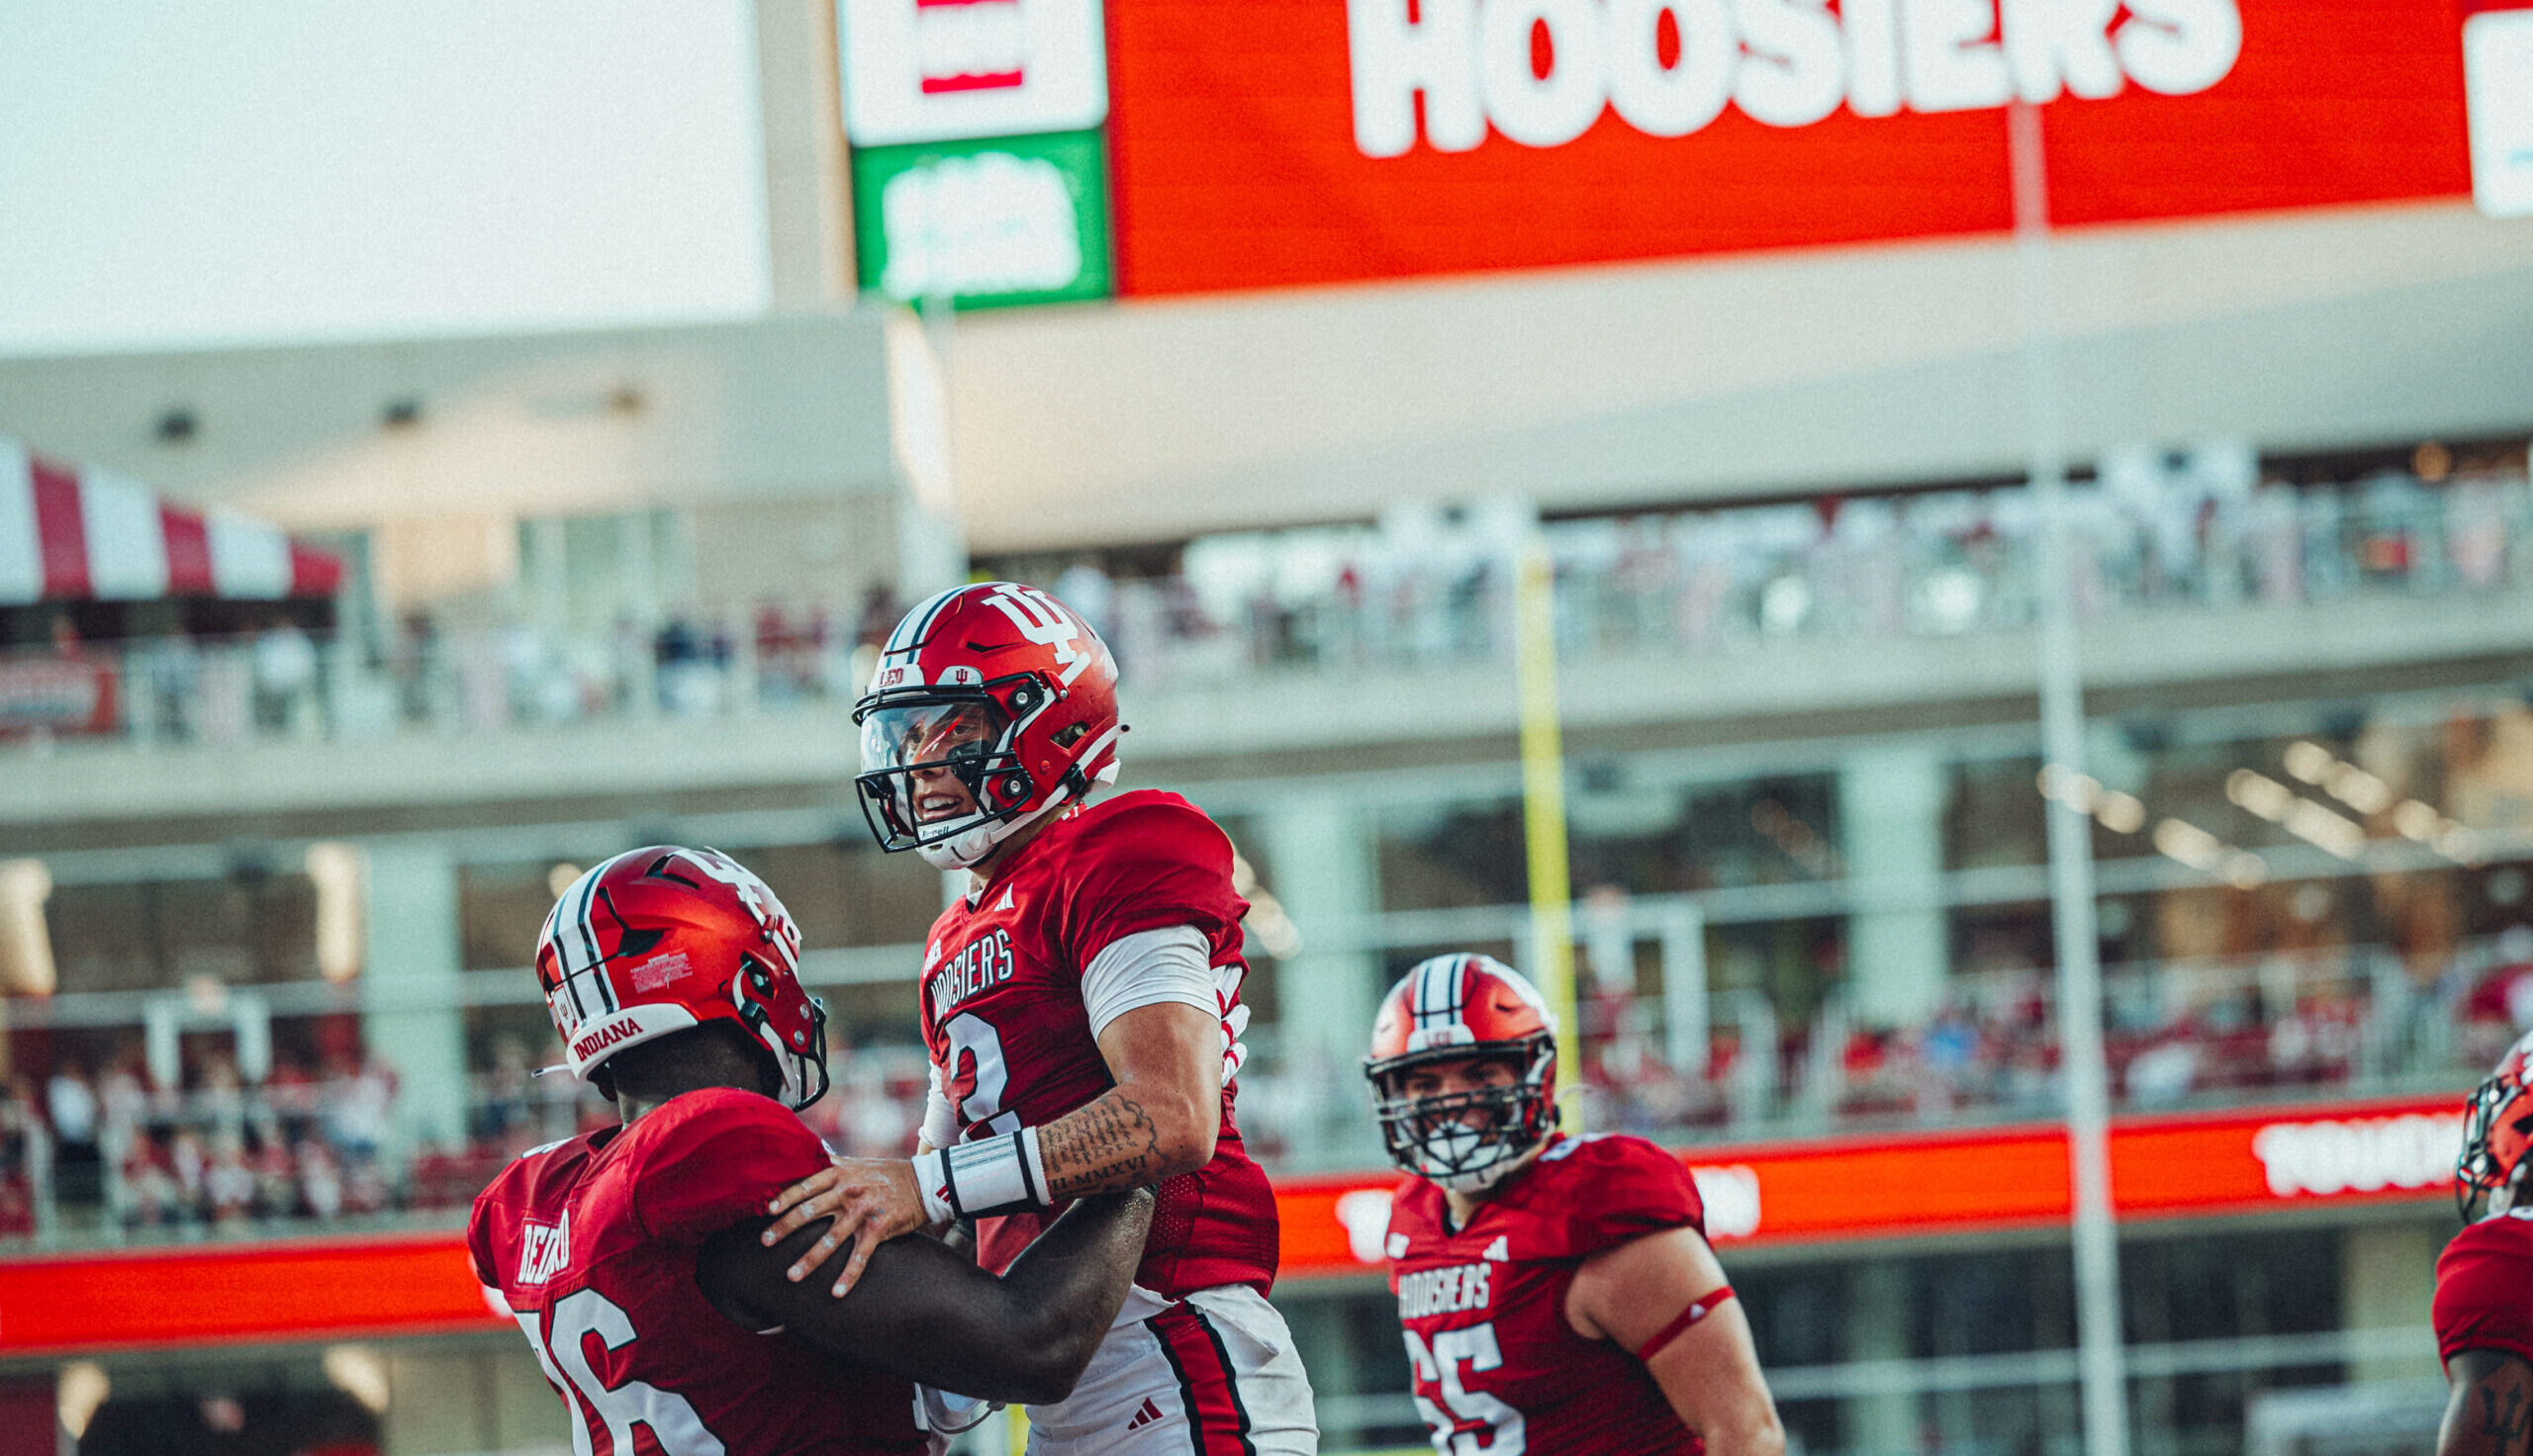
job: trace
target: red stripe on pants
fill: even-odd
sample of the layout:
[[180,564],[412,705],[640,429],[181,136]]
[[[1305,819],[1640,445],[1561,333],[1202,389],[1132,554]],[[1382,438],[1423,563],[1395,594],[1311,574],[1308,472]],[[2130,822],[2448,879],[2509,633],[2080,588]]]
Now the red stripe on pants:
[[1194,1456],[1257,1456],[1249,1438],[1250,1422],[1240,1399],[1229,1355],[1218,1333],[1202,1312],[1182,1301],[1147,1321],[1177,1378],[1192,1437],[1190,1449]]
[[44,599],[87,599],[92,593],[81,495],[75,474],[41,458],[32,458],[31,481],[44,581],[41,594]]

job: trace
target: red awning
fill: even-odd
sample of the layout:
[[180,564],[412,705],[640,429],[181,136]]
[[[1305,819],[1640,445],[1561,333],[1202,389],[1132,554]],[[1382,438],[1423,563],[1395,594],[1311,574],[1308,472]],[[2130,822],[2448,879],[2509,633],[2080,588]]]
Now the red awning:
[[39,457],[14,440],[0,435],[0,606],[47,600],[138,600],[173,596],[271,599],[331,596],[343,578],[340,558],[290,537],[267,523],[216,509],[207,512],[174,505],[138,482],[104,470],[63,465]]

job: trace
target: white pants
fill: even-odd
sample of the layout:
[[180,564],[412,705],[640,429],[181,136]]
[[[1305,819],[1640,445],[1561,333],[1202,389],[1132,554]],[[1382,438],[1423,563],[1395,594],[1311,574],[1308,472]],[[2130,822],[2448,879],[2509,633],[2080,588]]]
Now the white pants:
[[1027,1456],[1316,1456],[1318,1442],[1313,1393],[1283,1319],[1262,1295],[1242,1285],[1200,1291],[1168,1305],[1137,1289],[1070,1397],[1059,1405],[1028,1408],[1032,1427]]

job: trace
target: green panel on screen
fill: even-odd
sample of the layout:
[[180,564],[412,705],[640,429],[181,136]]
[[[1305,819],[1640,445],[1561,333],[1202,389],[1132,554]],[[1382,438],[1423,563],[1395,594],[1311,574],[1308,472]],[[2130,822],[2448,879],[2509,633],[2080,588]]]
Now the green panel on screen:
[[961,309],[1102,299],[1114,293],[1103,135],[1093,131],[858,149],[852,157],[860,287],[908,302],[945,296]]

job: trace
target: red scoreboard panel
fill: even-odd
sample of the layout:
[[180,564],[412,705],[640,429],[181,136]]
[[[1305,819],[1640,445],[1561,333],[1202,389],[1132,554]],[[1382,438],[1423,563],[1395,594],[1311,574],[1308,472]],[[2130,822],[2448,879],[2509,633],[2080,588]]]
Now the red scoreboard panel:
[[2011,226],[2006,105],[2017,97],[2044,103],[2052,220],[2086,225],[2470,194],[2459,16],[2453,5],[2412,0],[2137,0],[2089,6],[2018,0],[1119,0],[1109,6],[1112,202],[1122,294],[1167,295],[1999,231]]

